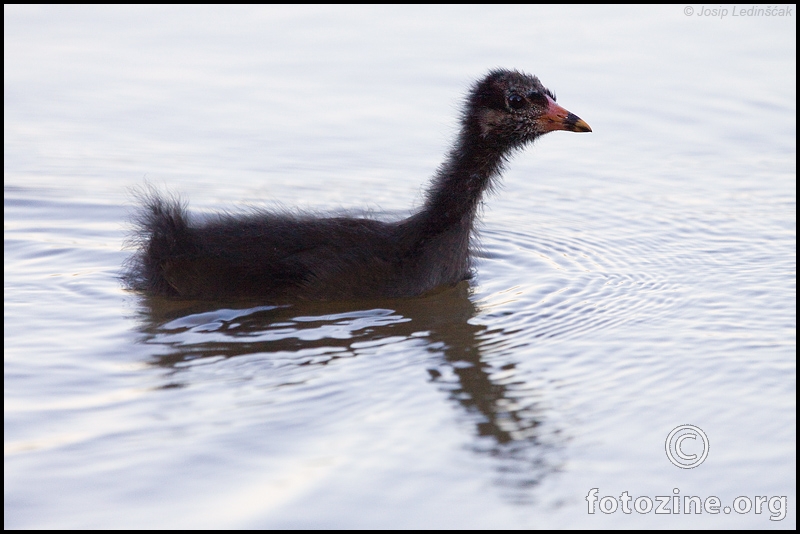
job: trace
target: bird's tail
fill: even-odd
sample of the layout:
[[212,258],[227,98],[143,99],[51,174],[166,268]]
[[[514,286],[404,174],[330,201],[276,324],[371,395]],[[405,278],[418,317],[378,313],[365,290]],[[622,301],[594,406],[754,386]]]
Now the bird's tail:
[[143,207],[132,217],[134,229],[127,242],[128,247],[138,250],[127,263],[123,278],[131,289],[139,290],[154,294],[167,295],[178,295],[163,274],[166,262],[189,252],[191,245],[191,238],[185,204],[177,197],[160,193],[154,188],[148,185],[133,192],[138,204]]

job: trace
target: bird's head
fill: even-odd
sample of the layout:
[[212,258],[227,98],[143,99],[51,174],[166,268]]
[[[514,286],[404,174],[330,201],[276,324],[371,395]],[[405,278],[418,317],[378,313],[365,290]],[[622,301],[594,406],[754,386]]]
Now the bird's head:
[[543,86],[537,77],[516,71],[502,70],[494,70],[474,85],[469,95],[464,114],[465,124],[486,140],[503,145],[508,148],[519,147],[549,132],[559,130],[578,132],[591,132],[592,130],[586,122],[557,104],[555,94]]

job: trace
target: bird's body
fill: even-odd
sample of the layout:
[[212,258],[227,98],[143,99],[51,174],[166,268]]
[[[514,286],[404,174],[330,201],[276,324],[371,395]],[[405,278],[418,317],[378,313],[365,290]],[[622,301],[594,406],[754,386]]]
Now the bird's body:
[[496,70],[474,85],[464,108],[460,135],[443,166],[437,171],[422,208],[406,219],[394,222],[354,217],[324,217],[260,211],[245,215],[222,215],[198,224],[192,224],[181,202],[151,192],[145,196],[145,208],[138,217],[135,239],[140,248],[131,262],[126,276],[131,287],[154,294],[192,298],[252,297],[281,300],[286,299],[329,300],[416,296],[442,285],[454,284],[470,276],[470,241],[480,200],[500,172],[508,154],[551,130],[592,131],[584,121],[555,104],[555,96],[542,86],[537,78],[514,71]]

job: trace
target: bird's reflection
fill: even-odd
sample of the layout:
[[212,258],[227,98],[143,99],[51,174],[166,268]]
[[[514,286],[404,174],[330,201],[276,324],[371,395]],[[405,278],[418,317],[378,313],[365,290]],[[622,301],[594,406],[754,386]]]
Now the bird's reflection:
[[[181,363],[198,358],[229,358],[257,353],[311,353],[313,357],[296,359],[296,365],[323,365],[344,357],[357,357],[359,351],[353,345],[385,339],[425,339],[425,349],[432,354],[427,371],[432,382],[445,391],[451,400],[462,407],[465,418],[474,429],[473,449],[495,459],[499,482],[515,500],[529,498],[528,489],[557,467],[553,450],[559,449],[558,440],[542,439],[539,429],[545,414],[535,401],[538,392],[516,372],[517,363],[507,354],[489,357],[482,352],[503,333],[490,331],[476,320],[478,310],[469,297],[469,285],[465,282],[455,287],[419,298],[394,300],[344,303],[304,303],[282,306],[264,306],[254,302],[217,303],[150,298],[145,300],[142,312],[142,329],[146,343],[157,346],[162,355],[156,357],[155,365],[176,369]],[[165,387],[180,387],[192,377],[182,368]]]

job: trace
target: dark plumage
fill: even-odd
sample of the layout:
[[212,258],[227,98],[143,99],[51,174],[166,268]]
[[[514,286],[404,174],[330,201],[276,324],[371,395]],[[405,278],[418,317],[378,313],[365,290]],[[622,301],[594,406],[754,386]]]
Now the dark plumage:
[[470,276],[469,244],[481,195],[499,175],[508,154],[550,131],[588,132],[592,130],[583,120],[555,104],[555,95],[545,88],[535,76],[507,70],[494,70],[472,87],[462,113],[460,134],[443,165],[436,172],[422,208],[405,220],[386,222],[366,218],[324,217],[260,211],[249,215],[220,215],[208,221],[192,224],[181,202],[152,191],[145,194],[145,208],[138,216],[135,238],[139,250],[129,263],[126,278],[130,287],[153,294],[193,298],[252,297],[281,300],[297,298],[319,300],[416,296],[442,285],[454,284]]

